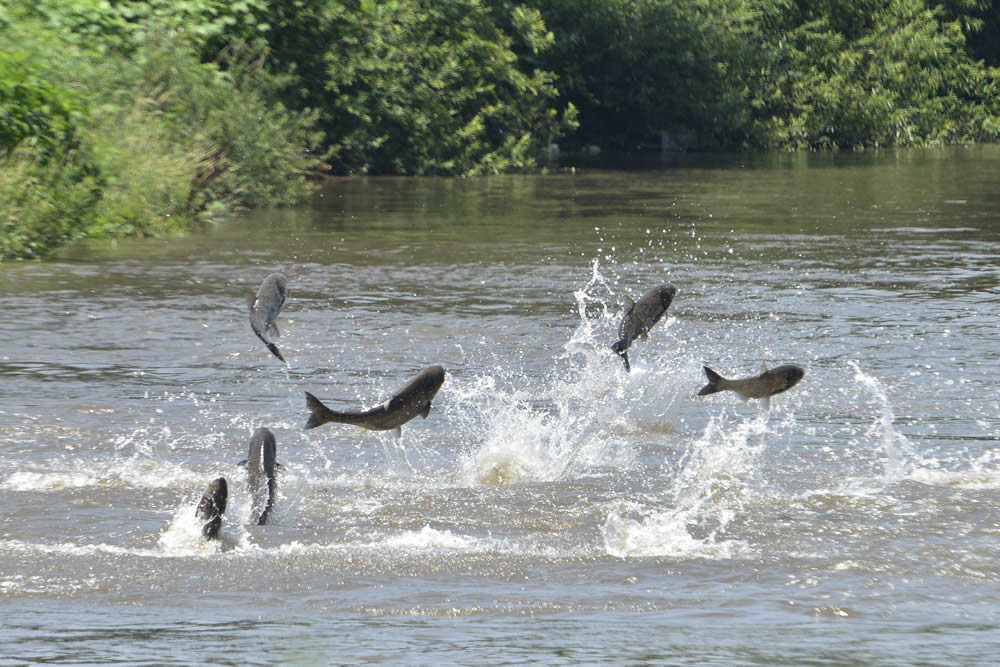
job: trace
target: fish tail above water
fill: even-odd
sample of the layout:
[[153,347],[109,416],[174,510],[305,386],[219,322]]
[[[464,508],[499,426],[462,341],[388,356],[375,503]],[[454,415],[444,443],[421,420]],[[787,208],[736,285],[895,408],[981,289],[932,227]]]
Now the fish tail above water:
[[326,423],[331,420],[332,411],[328,408],[316,397],[309,392],[305,392],[307,408],[310,410],[310,415],[304,427],[306,429],[314,428]]
[[310,411],[310,415],[304,427],[306,429],[312,429],[329,422],[334,422],[360,426],[363,428],[367,428],[363,414],[339,412],[331,409],[326,406],[316,397],[309,392],[305,392],[307,407]]
[[279,350],[277,346],[273,343],[269,342],[265,343],[268,350],[281,361],[287,364],[287,362]]
[[612,345],[612,350],[618,354],[622,359],[626,372],[630,372],[630,364],[627,349],[628,346],[625,340],[620,340]]
[[709,382],[698,392],[697,396],[703,396],[725,390],[726,379],[713,370],[706,366],[703,367],[704,372]]

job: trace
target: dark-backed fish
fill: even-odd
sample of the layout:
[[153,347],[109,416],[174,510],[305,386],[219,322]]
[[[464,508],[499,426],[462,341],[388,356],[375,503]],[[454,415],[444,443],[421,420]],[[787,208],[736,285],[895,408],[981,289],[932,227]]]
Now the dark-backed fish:
[[274,435],[269,429],[261,427],[254,432],[249,443],[248,458],[239,464],[247,466],[248,488],[251,498],[251,516],[254,523],[263,526],[267,521],[275,502],[277,491],[277,482],[276,441]]
[[733,391],[745,399],[762,399],[769,408],[770,402],[770,397],[788,390],[796,385],[804,377],[804,369],[796,365],[786,364],[768,370],[765,365],[762,373],[756,376],[734,379],[726,379],[707,366],[703,366],[708,382],[697,394],[702,396],[722,391]]
[[196,519],[203,524],[201,530],[203,536],[210,539],[217,538],[222,522],[222,516],[226,509],[228,494],[228,486],[225,478],[220,477],[214,480],[209,484],[196,509]]
[[255,296],[249,298],[250,312],[250,323],[253,331],[267,347],[270,352],[284,363],[285,360],[274,341],[280,334],[276,321],[287,296],[287,279],[282,273],[272,273],[264,278]]
[[369,410],[357,412],[331,410],[312,394],[306,391],[307,408],[312,412],[304,428],[310,429],[329,422],[343,423],[371,430],[394,430],[397,438],[401,436],[401,426],[418,415],[426,419],[431,408],[431,402],[445,380],[445,370],[436,364],[423,370],[400,390],[383,403]]
[[627,351],[636,338],[647,339],[647,335],[650,329],[661,319],[668,309],[677,290],[672,284],[665,284],[653,288],[643,295],[638,302],[633,301],[630,297],[626,296],[626,310],[620,323],[618,332],[619,340],[612,345],[612,350],[622,358],[626,371],[631,371]]

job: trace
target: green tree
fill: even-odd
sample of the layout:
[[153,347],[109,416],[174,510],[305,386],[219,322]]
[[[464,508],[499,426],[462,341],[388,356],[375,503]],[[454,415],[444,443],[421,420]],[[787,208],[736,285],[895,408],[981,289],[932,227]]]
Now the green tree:
[[994,140],[998,139],[997,73],[972,61],[967,52],[960,21],[945,21],[941,7],[927,8],[921,0],[882,0],[866,21],[850,20],[845,23],[861,31],[851,37],[836,28],[828,15],[791,27],[784,7],[768,0],[758,2],[761,19],[754,37],[761,46],[757,56],[738,68],[746,78],[755,120],[751,134],[766,147],[816,148],[901,145],[970,140]]

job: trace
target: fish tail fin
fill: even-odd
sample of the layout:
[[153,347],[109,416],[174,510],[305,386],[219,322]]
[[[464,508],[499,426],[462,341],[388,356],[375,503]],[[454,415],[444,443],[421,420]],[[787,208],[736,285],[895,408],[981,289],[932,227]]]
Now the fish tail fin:
[[277,346],[273,343],[266,343],[267,347],[271,353],[284,363],[288,364],[287,362],[279,350]]
[[722,391],[724,388],[723,384],[726,379],[705,365],[703,368],[704,372],[709,382],[699,391],[697,395],[702,396]]
[[307,406],[310,411],[310,416],[304,427],[306,429],[312,429],[328,422],[330,418],[332,411],[328,408],[317,398],[309,392],[305,392]]
[[626,372],[630,372],[630,363],[628,357],[626,340],[623,339],[616,342],[612,345],[612,350],[622,358]]

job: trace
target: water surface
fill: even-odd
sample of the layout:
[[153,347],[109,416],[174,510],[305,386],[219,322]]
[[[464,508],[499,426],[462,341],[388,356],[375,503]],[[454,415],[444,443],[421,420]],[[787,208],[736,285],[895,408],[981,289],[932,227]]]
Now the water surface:
[[[711,663],[990,663],[1000,644],[1000,358],[996,315],[1000,301],[1000,149],[980,147],[938,151],[760,156],[682,156],[651,170],[598,170],[478,179],[355,179],[330,181],[309,208],[242,214],[182,239],[75,246],[53,261],[0,264],[0,422],[5,452],[0,461],[0,628],[6,665],[39,662],[504,664]],[[374,406],[432,363],[449,371],[428,418],[404,426],[402,439],[334,424],[304,432],[306,390],[340,410]],[[253,527],[242,459],[251,433],[262,425],[275,432],[282,469],[274,524]],[[765,408],[727,393],[697,399],[705,364],[730,377],[784,363],[806,367],[803,382]],[[631,375],[610,350],[625,300],[667,281],[679,289],[668,316],[631,349]],[[279,322],[286,369],[250,331],[245,300],[272,270],[288,275],[290,295]],[[231,483],[221,541],[201,540],[193,509],[209,480],[222,475]]]

